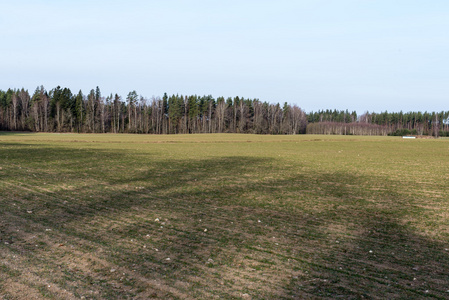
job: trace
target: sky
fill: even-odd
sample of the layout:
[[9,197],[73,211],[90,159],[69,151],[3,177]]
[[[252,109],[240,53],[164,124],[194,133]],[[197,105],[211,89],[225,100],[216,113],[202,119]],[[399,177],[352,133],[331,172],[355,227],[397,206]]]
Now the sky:
[[138,94],[148,98],[171,94],[256,98],[266,102],[297,105],[308,112],[324,109],[348,109],[359,113],[389,111],[449,111],[449,0],[298,0],[294,1],[238,0],[178,0],[150,1],[130,0],[124,1],[16,0],[0,2],[0,89],[24,88],[33,93],[37,86],[43,85],[48,91],[58,86],[70,88],[74,94],[81,90],[85,94],[99,85],[103,96],[116,93],[125,98],[130,91],[136,90]]

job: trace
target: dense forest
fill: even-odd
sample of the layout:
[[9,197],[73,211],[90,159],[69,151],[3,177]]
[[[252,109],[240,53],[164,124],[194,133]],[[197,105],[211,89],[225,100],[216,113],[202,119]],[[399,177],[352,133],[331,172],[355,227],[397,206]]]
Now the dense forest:
[[183,133],[220,133],[295,134],[305,133],[318,134],[375,135],[404,135],[408,134],[442,136],[449,136],[449,112],[367,113],[358,116],[356,112],[332,110],[323,110],[307,114],[296,105],[282,104],[272,104],[255,99],[235,98],[189,95],[190,96],[164,94],[163,98],[155,97],[149,99],[138,95],[136,91],[130,92],[125,99],[118,95],[102,96],[99,88],[93,89],[86,96],[80,91],[74,95],[69,88],[57,87],[48,91],[41,85],[31,94],[25,89],[9,89],[5,91],[0,90],[0,130],[47,132],[130,133],[170,134]]

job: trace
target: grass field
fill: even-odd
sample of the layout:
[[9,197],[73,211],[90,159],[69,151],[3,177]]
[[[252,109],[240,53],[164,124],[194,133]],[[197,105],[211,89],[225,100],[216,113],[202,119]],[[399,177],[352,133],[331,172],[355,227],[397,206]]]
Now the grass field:
[[326,298],[333,299],[449,298],[449,140],[406,140],[390,137],[217,135],[100,135],[0,133],[0,299],[142,299],[231,298],[239,299]]

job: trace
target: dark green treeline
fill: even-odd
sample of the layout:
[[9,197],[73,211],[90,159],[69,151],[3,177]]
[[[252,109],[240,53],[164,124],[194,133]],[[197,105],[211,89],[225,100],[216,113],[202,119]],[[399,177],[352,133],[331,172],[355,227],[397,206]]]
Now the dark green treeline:
[[148,99],[138,95],[135,91],[130,92],[125,99],[118,95],[102,96],[99,88],[93,89],[86,96],[80,91],[74,95],[69,88],[57,87],[47,92],[42,86],[36,89],[32,95],[25,89],[0,91],[0,130],[47,132],[130,133],[170,134],[183,133],[223,133],[290,134],[310,133],[321,134],[344,134],[377,135],[398,134],[449,135],[448,120],[449,112],[433,113],[412,112],[408,113],[366,113],[358,117],[356,112],[329,110],[314,112],[307,114],[297,106],[286,104],[270,104],[257,99],[231,98],[192,95],[188,96],[174,95]]
[[36,89],[31,96],[26,89],[0,91],[0,130],[48,132],[130,133],[174,134],[179,133],[221,133],[226,132],[268,134],[294,134],[305,133],[307,124],[306,114],[298,107],[285,104],[281,106],[259,101],[258,99],[230,98],[190,95],[191,96],[174,95],[148,99],[138,95],[135,91],[130,92],[124,100],[118,94],[103,97],[98,87],[85,96],[81,91],[74,95],[68,88],[57,87],[47,92],[42,86]]

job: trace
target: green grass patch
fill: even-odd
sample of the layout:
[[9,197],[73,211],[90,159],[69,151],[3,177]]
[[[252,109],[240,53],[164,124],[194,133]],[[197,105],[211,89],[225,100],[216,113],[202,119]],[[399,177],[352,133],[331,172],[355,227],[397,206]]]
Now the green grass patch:
[[18,299],[40,297],[57,299],[72,298],[101,299],[148,298],[173,299],[196,298],[344,298],[448,298],[449,214],[447,180],[449,140],[404,140],[395,137],[291,136],[240,135],[234,134],[153,136],[149,135],[1,133],[0,141],[0,297]]

